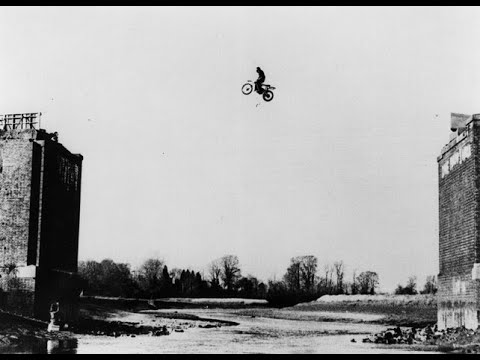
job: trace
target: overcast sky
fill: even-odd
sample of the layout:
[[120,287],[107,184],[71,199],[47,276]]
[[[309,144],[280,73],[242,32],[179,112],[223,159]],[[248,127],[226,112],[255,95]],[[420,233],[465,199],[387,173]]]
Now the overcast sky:
[[[311,254],[318,257],[320,272],[324,264],[343,259],[349,275],[354,269],[378,271],[383,289],[390,290],[414,274],[422,285],[426,275],[438,274],[438,198],[437,157],[449,138],[449,112],[480,113],[480,8],[449,8],[197,7],[120,8],[85,7],[1,8],[0,13],[0,113],[42,111],[42,127],[59,133],[59,141],[72,151],[84,155],[79,260],[109,258],[136,266],[148,257],[159,256],[170,266],[203,270],[210,261],[228,253],[238,255],[243,275],[252,274],[264,280],[282,277],[292,256]],[[258,94],[242,95],[241,85],[256,76],[257,65],[265,71],[266,82],[276,87],[274,100],[266,104]]]

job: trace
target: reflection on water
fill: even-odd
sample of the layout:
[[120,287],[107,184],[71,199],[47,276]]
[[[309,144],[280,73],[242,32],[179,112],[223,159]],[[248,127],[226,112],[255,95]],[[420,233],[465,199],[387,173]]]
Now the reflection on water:
[[55,339],[53,340],[40,340],[21,344],[6,348],[0,348],[0,353],[19,354],[77,354],[78,340],[74,339],[62,340]]
[[76,339],[60,340],[54,339],[56,340],[47,340],[46,348],[48,354],[77,354],[78,340]]
[[0,354],[40,354],[47,353],[46,350],[46,345],[44,341],[37,341],[39,342],[35,342],[24,344],[8,347],[0,347]]

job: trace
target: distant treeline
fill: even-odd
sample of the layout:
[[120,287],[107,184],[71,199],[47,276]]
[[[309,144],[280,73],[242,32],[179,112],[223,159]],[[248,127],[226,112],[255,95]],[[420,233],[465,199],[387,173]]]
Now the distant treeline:
[[415,295],[419,293],[422,294],[434,294],[438,291],[437,284],[437,280],[436,276],[427,276],[425,284],[423,290],[419,291],[417,289],[417,280],[416,276],[410,276],[405,286],[398,284],[395,290],[395,294],[400,295]]
[[[314,300],[324,295],[345,294],[375,294],[379,284],[379,275],[373,271],[354,272],[351,281],[345,279],[345,267],[343,261],[334,262],[333,265],[324,265],[322,274],[318,274],[318,259],[312,255],[293,257],[281,280],[269,280],[267,285],[252,275],[242,276],[238,257],[234,255],[226,255],[211,262],[207,267],[206,276],[189,269],[169,268],[161,259],[148,259],[138,269],[132,270],[130,264],[118,263],[106,258],[100,262],[92,261],[79,261],[79,273],[82,279],[84,295],[145,298],[192,297],[229,297],[265,299],[273,306],[287,306],[302,302]],[[395,293],[416,293],[416,278],[411,277],[406,287],[398,287]],[[434,293],[436,289],[435,277],[428,277],[423,293]]]
[[318,261],[316,257],[311,255],[299,256],[292,258],[286,272],[281,281],[269,281],[268,287],[267,300],[272,304],[282,306],[292,305],[297,303],[315,300],[324,295],[349,294],[374,294],[379,284],[379,277],[377,273],[373,271],[365,271],[358,274],[354,271],[351,283],[345,279],[345,267],[343,261],[334,262],[332,266],[328,264],[324,266],[322,274],[317,275],[318,269]]
[[79,273],[82,279],[84,295],[93,295],[123,297],[146,298],[189,297],[235,297],[264,299],[266,296],[267,286],[256,278],[252,276],[241,277],[238,258],[232,255],[227,255],[210,263],[208,270],[208,278],[204,279],[200,273],[190,269],[173,268],[171,271],[161,259],[147,259],[137,270],[132,270],[129,264],[123,263],[116,263],[110,259],[105,259],[100,262],[92,261],[79,261]]

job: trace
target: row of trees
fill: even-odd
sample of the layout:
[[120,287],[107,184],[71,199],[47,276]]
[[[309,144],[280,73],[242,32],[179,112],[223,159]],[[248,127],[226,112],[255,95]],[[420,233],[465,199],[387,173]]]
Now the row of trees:
[[372,271],[359,272],[358,276],[355,271],[351,282],[345,281],[345,266],[343,261],[334,262],[333,265],[325,265],[323,269],[323,274],[318,275],[318,259],[312,255],[292,257],[289,266],[281,281],[269,281],[268,287],[267,298],[270,303],[280,305],[289,305],[304,301],[310,301],[327,294],[375,294],[375,291],[379,284],[379,278],[377,273]]
[[[138,269],[132,270],[128,263],[116,263],[109,258],[100,262],[92,261],[80,261],[79,272],[83,280],[84,295],[94,295],[145,298],[180,297],[238,297],[267,299],[271,304],[282,306],[316,299],[323,295],[348,294],[375,294],[379,285],[379,275],[373,271],[353,272],[351,280],[345,279],[345,266],[342,260],[325,265],[320,272],[317,257],[310,255],[293,257],[281,280],[270,280],[267,285],[251,275],[242,276],[238,256],[226,255],[208,264],[205,279],[201,274],[190,269],[169,268],[161,259],[148,259]],[[398,285],[395,294],[418,294],[416,278],[410,277],[406,286]],[[427,279],[424,289],[419,293],[436,293],[436,278],[430,275]]]
[[79,273],[83,282],[84,295],[91,295],[146,298],[177,297],[224,297],[229,296],[255,298],[266,298],[266,285],[251,275],[242,277],[238,258],[233,255],[227,255],[213,261],[209,266],[209,278],[204,279],[200,273],[189,269],[174,268],[170,271],[165,263],[159,259],[147,259],[137,270],[132,270],[129,264],[123,263],[116,263],[110,259],[105,259],[101,262],[91,261],[79,261]]
[[436,276],[427,276],[425,284],[423,289],[419,292],[417,289],[417,280],[416,276],[410,276],[405,286],[398,284],[395,290],[395,294],[399,294],[414,295],[419,293],[422,294],[435,294],[437,291],[437,281]]
[[210,284],[213,292],[225,296],[233,296],[255,298],[265,298],[266,294],[266,285],[253,276],[249,275],[245,277],[242,277],[238,257],[233,255],[227,255],[211,262],[208,266],[208,272]]

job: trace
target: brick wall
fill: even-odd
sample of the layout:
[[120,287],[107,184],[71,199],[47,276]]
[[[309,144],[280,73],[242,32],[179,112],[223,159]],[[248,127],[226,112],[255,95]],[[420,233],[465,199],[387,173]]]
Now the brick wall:
[[0,280],[0,306],[5,310],[15,313],[27,316],[34,316],[35,288],[35,278],[18,278],[14,273],[8,274],[7,275],[4,271]]
[[[77,269],[80,204],[80,193],[82,156],[71,153],[58,142],[51,140],[51,135],[41,130],[0,131],[0,274],[0,306],[7,310],[48,320],[48,311],[51,301],[60,300],[65,319],[75,320],[78,315],[78,301],[76,273]],[[17,277],[14,272],[6,274],[3,270],[3,265],[15,264],[20,271]]]
[[10,263],[14,263],[20,266],[26,265],[27,261],[28,240],[29,232],[30,198],[31,192],[30,186],[31,182],[32,143],[22,139],[7,139],[0,142],[1,163],[0,180],[0,266]]
[[440,328],[463,326],[474,328],[478,327],[477,312],[477,295],[478,287],[477,280],[472,280],[472,268],[477,259],[479,207],[479,140],[480,127],[474,120],[467,129],[448,146],[438,160],[439,188],[439,259],[438,324]]

